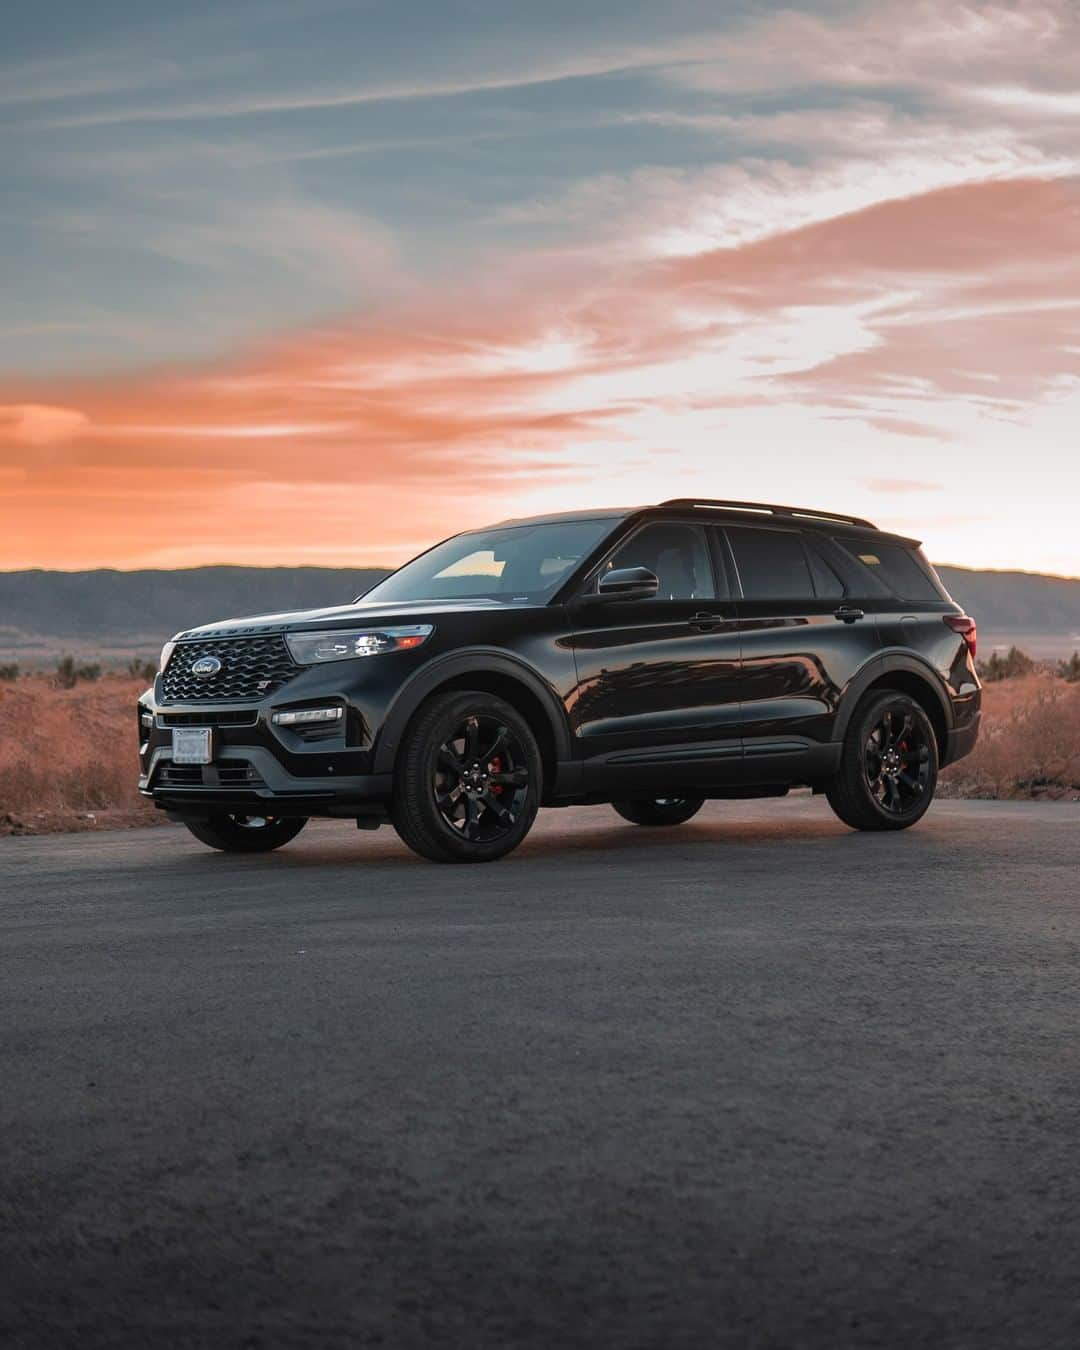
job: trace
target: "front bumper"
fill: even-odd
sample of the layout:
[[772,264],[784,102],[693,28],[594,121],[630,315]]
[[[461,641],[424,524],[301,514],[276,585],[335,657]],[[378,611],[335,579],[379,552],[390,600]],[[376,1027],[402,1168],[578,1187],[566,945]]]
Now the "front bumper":
[[[160,678],[140,701],[140,792],[160,808],[176,814],[198,815],[214,809],[277,815],[354,817],[368,815],[390,801],[391,775],[373,772],[372,699],[355,697],[353,690],[326,689],[323,674],[319,691],[298,679],[271,699],[258,703],[237,702],[167,703],[160,701]],[[211,729],[211,764],[198,766],[178,765],[173,762],[173,731],[176,726],[205,726]],[[336,723],[291,727],[273,723],[274,712],[326,704],[341,706],[345,714]]]
[[260,746],[238,745],[215,750],[213,763],[206,766],[183,766],[182,776],[177,774],[168,748],[158,747],[152,753],[140,781],[140,791],[160,808],[174,813],[194,815],[209,810],[243,811],[251,807],[280,816],[355,816],[389,800],[391,792],[390,774],[337,774],[331,764],[321,774],[301,775],[290,773],[272,753]]

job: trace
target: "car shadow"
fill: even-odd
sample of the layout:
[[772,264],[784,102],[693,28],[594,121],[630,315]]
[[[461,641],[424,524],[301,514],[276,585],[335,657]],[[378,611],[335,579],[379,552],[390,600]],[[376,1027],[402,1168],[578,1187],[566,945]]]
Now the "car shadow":
[[[850,830],[830,815],[787,817],[779,813],[772,817],[747,820],[702,820],[670,828],[648,828],[618,824],[580,824],[543,821],[513,854],[490,867],[509,868],[542,860],[552,862],[568,855],[581,859],[590,854],[602,864],[629,853],[643,858],[655,855],[659,864],[712,850],[754,849],[764,847],[781,850],[798,847],[857,849],[879,852],[902,837],[896,834],[862,833]],[[427,870],[444,869],[449,876],[461,871],[461,865],[433,863],[412,853],[395,835],[391,826],[385,826],[377,832],[331,840],[321,829],[305,831],[294,843],[270,854],[245,856],[218,854],[205,856],[222,867],[263,868],[302,872],[320,867],[360,865]],[[902,835],[914,844],[919,837],[937,842],[937,832],[927,820]]]

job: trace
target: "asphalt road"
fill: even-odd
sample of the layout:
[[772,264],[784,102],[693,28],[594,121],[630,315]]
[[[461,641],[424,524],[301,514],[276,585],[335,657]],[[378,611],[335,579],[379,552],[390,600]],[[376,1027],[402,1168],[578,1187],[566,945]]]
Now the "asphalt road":
[[493,867],[434,867],[410,856],[392,835],[318,824],[277,855],[240,859],[206,852],[179,828],[0,841],[0,1343],[14,1347],[620,1347],[905,1347],[1046,1350],[1080,1344],[1080,805],[941,803],[906,836],[859,836],[842,829],[819,800],[713,806],[681,831],[644,832],[603,809],[547,814],[521,853]]

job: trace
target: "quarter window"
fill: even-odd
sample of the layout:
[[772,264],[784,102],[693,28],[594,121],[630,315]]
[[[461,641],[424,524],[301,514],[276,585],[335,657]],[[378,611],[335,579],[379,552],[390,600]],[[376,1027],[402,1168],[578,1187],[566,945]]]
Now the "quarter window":
[[835,541],[864,569],[896,596],[905,600],[939,601],[944,598],[935,585],[928,571],[920,550],[871,540],[847,538]]
[[814,589],[801,537],[794,532],[753,528],[731,527],[728,534],[745,598],[760,600],[805,599],[814,597]]

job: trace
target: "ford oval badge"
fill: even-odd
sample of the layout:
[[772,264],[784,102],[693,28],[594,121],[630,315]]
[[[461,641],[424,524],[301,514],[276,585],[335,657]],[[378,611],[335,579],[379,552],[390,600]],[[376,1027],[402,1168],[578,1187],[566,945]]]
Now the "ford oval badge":
[[190,668],[191,674],[197,677],[208,678],[220,672],[222,668],[222,662],[214,655],[203,655],[196,660]]

